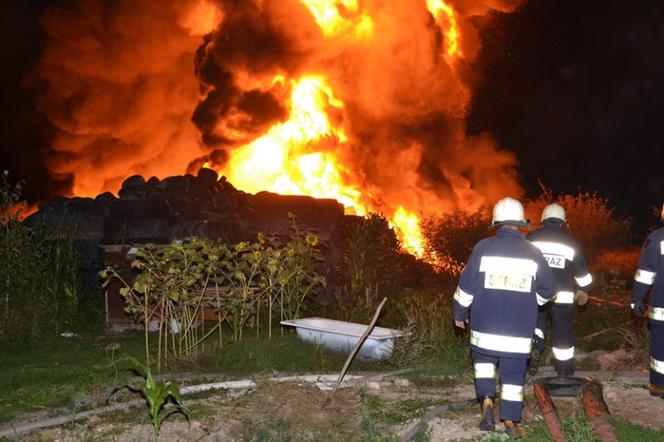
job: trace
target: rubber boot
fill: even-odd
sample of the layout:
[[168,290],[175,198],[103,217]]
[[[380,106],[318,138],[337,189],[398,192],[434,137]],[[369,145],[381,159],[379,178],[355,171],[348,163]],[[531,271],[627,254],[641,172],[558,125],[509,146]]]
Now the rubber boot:
[[654,384],[650,383],[648,388],[650,395],[664,399],[664,387],[658,386]]
[[518,423],[511,420],[505,420],[504,422],[505,428],[507,433],[511,439],[518,439],[522,438],[526,436],[526,431],[524,427]]
[[490,397],[484,397],[481,406],[482,418],[479,426],[480,430],[485,431],[495,431],[494,406],[493,399]]
[[571,359],[566,361],[555,361],[554,366],[558,376],[561,377],[569,377],[574,376],[575,372],[574,367],[574,361],[575,360]]

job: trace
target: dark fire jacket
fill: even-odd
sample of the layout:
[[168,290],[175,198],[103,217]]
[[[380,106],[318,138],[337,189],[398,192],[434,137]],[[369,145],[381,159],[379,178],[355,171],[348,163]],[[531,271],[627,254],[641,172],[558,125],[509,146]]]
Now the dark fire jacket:
[[586,260],[577,241],[556,222],[549,222],[545,221],[542,227],[527,235],[527,239],[540,250],[559,283],[559,289],[554,300],[555,304],[573,304],[577,285],[580,290],[587,291],[593,280],[591,275],[588,271]]
[[470,341],[472,350],[496,356],[525,358],[529,357],[532,338],[537,321],[538,307],[552,298],[557,291],[558,283],[539,250],[534,246],[519,232],[505,227],[500,227],[495,236],[480,241],[474,248],[467,264],[461,275],[454,297],[454,320],[461,321],[467,319],[470,314]]
[[634,278],[633,295],[633,302],[644,299],[649,289],[652,287],[649,304],[648,314],[651,321],[656,321],[660,324],[664,324],[664,228],[659,228],[651,233],[644,243],[638,263],[636,273]]

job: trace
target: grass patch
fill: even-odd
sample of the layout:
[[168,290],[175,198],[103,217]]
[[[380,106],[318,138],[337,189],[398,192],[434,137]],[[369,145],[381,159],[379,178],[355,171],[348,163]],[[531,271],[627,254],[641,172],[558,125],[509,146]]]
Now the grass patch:
[[[82,408],[93,406],[99,398],[95,398],[106,386],[115,384],[115,375],[106,356],[106,346],[117,339],[102,338],[94,340],[86,338],[81,342],[71,339],[60,339],[35,343],[7,344],[0,347],[0,390],[0,422],[9,420],[19,413],[42,410],[55,407]],[[142,341],[135,336],[121,339],[123,355],[140,356]],[[126,381],[130,376],[128,372],[120,372],[118,382]],[[82,398],[91,394],[92,398],[84,400]]]
[[618,420],[614,420],[613,423],[618,439],[622,442],[634,442],[657,441],[664,441],[664,430],[656,430],[627,422]]
[[[655,430],[638,425],[618,420],[612,421],[619,442],[626,442],[664,441],[664,430]],[[599,440],[592,430],[592,426],[585,418],[583,414],[574,414],[562,420],[567,440],[577,442],[596,442]],[[552,440],[545,422],[535,422],[526,424],[528,432],[527,437],[520,440],[524,442],[546,442]],[[493,442],[509,440],[505,432],[496,432],[480,438],[475,441],[489,442]]]
[[[223,349],[207,352],[196,361],[197,369],[201,371],[221,372],[231,377],[240,377],[252,374],[271,374],[275,372],[286,373],[319,372],[338,371],[345,361],[345,355],[331,352],[322,347],[311,345],[296,338],[291,332],[282,335],[273,336],[272,339],[251,337],[245,338],[240,342],[225,344]],[[369,363],[354,365],[366,369],[376,365]]]
[[421,418],[425,414],[429,407],[442,404],[440,402],[418,399],[394,400],[386,400],[377,396],[365,392],[361,394],[361,399],[370,419],[375,422],[393,425],[402,424],[414,418]]
[[[125,356],[132,356],[142,360],[144,352],[142,335],[139,331],[116,337],[83,337],[80,341],[63,338],[39,342],[3,345],[0,349],[0,403],[0,422],[7,422],[22,413],[39,411],[62,407],[70,411],[102,405],[106,401],[110,386],[126,384],[131,376],[127,363],[119,364],[117,376],[111,364],[109,344],[118,344],[119,348],[115,350],[115,360]],[[162,370],[162,374],[185,371],[195,373],[198,380],[205,379],[207,374],[222,374],[230,380],[257,374],[332,373],[339,371],[346,359],[346,355],[330,352],[324,348],[301,341],[290,330],[281,335],[277,329],[271,340],[264,337],[247,336],[239,343],[232,342],[230,330],[226,330],[225,343],[223,349],[213,349],[207,346],[204,354],[195,360],[183,362],[168,370]],[[467,355],[464,349],[460,346],[451,349],[448,357],[443,357],[441,352],[437,352],[424,362],[415,364],[417,373],[434,374],[451,374],[467,368]],[[349,371],[374,371],[393,370],[399,366],[393,359],[379,362],[355,361]]]
[[290,442],[292,439],[289,432],[288,423],[282,419],[278,419],[277,421],[268,425],[263,425],[255,427],[251,426],[246,426],[243,436],[243,441],[248,442]]

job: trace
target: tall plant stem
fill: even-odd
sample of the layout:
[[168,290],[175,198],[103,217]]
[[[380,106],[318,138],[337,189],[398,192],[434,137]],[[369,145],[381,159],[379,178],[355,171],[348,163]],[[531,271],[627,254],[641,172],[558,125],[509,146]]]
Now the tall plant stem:
[[161,300],[160,305],[160,313],[159,330],[158,343],[157,364],[157,368],[160,372],[162,365],[162,334],[164,331],[164,302],[165,301]]
[[223,348],[223,342],[222,321],[223,320],[222,316],[221,299],[219,295],[219,290],[218,285],[219,284],[215,283],[215,291],[217,302],[217,306],[218,310],[217,310],[219,333],[219,349]]
[[[173,356],[174,358],[177,353],[176,348],[176,338],[175,333],[171,333],[172,353],[172,358]],[[174,308],[171,300],[168,301],[169,317],[177,317],[175,313],[174,312]]]
[[268,338],[271,339],[272,335],[272,318],[273,300],[272,295],[273,294],[269,293],[268,304]]
[[216,330],[219,325],[216,325],[211,329],[204,335],[203,336],[192,343],[189,348],[193,349],[202,343]]
[[149,313],[147,289],[145,294],[144,313],[144,339],[145,343],[146,363],[148,367],[150,366],[149,343]]
[[259,339],[260,335],[260,312],[261,304],[260,299],[259,297],[257,301],[256,316],[256,335]]

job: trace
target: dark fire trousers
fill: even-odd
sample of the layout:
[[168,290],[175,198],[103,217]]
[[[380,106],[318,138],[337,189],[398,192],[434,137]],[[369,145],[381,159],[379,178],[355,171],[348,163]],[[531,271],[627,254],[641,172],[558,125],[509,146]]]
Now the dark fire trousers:
[[555,369],[558,375],[572,375],[574,372],[573,360],[574,362],[574,331],[573,326],[574,304],[558,304],[554,303],[540,307],[538,318],[536,333],[541,338],[538,342],[538,351],[543,351],[548,322],[550,316],[552,332],[552,343]]
[[660,321],[650,321],[650,351],[651,355],[650,366],[650,382],[655,385],[664,388],[664,323]]
[[513,358],[499,357],[473,351],[472,355],[475,372],[475,384],[477,397],[480,401],[485,397],[495,398],[496,394],[496,365],[498,369],[498,373],[501,385],[500,406],[500,419],[520,422],[523,403],[525,374],[527,358]]

